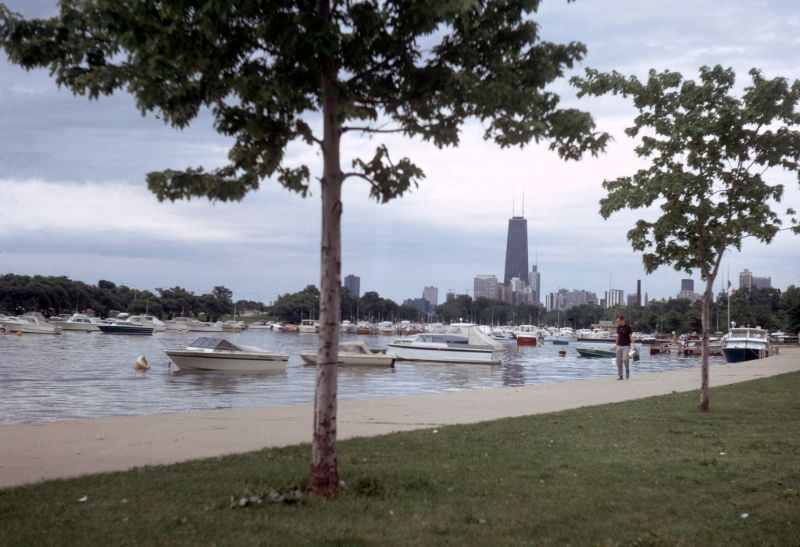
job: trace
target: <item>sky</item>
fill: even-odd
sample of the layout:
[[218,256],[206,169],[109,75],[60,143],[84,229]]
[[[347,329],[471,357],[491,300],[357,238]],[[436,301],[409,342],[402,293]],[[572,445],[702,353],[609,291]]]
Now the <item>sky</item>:
[[[316,186],[306,200],[269,180],[239,203],[211,203],[203,199],[161,204],[146,188],[145,175],[152,170],[223,166],[230,142],[213,131],[211,115],[203,114],[183,131],[172,129],[152,115],[142,117],[130,96],[122,93],[92,102],[57,87],[46,71],[23,71],[0,54],[0,273],[63,275],[92,284],[103,278],[139,289],[180,286],[201,294],[220,284],[233,290],[235,298],[268,302],[319,281],[320,199]],[[632,152],[636,142],[622,133],[636,114],[631,103],[620,98],[578,99],[565,78],[550,88],[562,96],[562,106],[591,111],[599,128],[616,139],[600,157],[565,163],[544,144],[506,150],[483,140],[480,124],[471,121],[463,129],[459,148],[440,150],[424,142],[396,136],[369,139],[348,136],[343,142],[343,166],[356,154],[385,142],[394,157],[408,156],[425,171],[426,178],[413,192],[382,206],[369,199],[366,183],[351,178],[344,184],[342,274],[360,275],[362,293],[371,289],[397,301],[421,296],[424,286],[438,286],[441,300],[447,290],[471,294],[475,274],[503,275],[507,224],[512,211],[527,217],[530,263],[538,262],[543,294],[563,288],[593,290],[600,296],[610,287],[632,293],[639,278],[650,298],[675,297],[684,274],[665,267],[647,276],[625,236],[643,211],[619,213],[605,221],[598,213],[603,180],[629,175],[644,165]],[[544,0],[535,18],[546,41],[583,41],[589,53],[570,75],[589,67],[645,77],[649,68],[676,70],[693,79],[701,65],[733,66],[743,88],[751,66],[761,68],[767,77],[800,78],[800,4],[794,0],[577,0]],[[741,252],[729,251],[723,263],[723,277],[729,271],[735,287],[741,269],[772,278],[773,287],[800,285],[800,237],[781,232],[770,246],[747,240]],[[6,0],[7,7],[30,18],[55,14],[55,0]],[[795,177],[772,170],[767,181],[784,183],[786,190],[780,209],[800,208],[800,190]],[[312,148],[294,145],[287,154],[294,162],[305,161],[316,175],[321,172],[322,157]]]

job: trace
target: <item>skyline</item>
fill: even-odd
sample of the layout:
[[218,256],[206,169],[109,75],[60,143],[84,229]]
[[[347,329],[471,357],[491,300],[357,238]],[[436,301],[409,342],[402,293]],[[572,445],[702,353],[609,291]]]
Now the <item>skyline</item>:
[[[277,295],[319,284],[319,195],[304,200],[269,181],[242,202],[210,204],[202,200],[160,204],[146,189],[143,176],[150,170],[202,165],[208,168],[223,164],[229,143],[212,131],[207,113],[182,133],[168,128],[152,116],[140,117],[130,96],[122,94],[91,102],[59,89],[45,71],[24,72],[0,56],[0,244],[0,273],[63,275],[92,284],[105,278],[141,289],[181,286],[200,294],[221,283],[233,290],[237,298],[270,302]],[[374,290],[396,301],[419,296],[426,285],[470,294],[474,275],[502,272],[508,211],[523,192],[529,228],[529,251],[537,254],[543,295],[562,288],[591,290],[600,295],[610,287],[630,292],[640,278],[651,299],[673,297],[686,274],[663,268],[648,277],[624,236],[640,213],[623,213],[604,221],[598,212],[602,180],[632,173],[641,163],[632,153],[634,142],[621,132],[634,116],[633,106],[617,97],[576,101],[566,78],[553,87],[565,104],[593,112],[598,128],[612,133],[616,140],[602,156],[566,164],[546,149],[547,143],[507,151],[482,141],[478,123],[467,124],[458,149],[437,150],[433,146],[395,136],[383,139],[395,156],[409,155],[428,175],[417,190],[384,206],[368,201],[366,185],[347,184],[344,193],[342,274],[359,275],[363,292]],[[575,3],[544,1],[537,19],[545,39],[561,42],[580,40],[588,46],[588,55],[573,74],[589,67],[643,75],[648,68],[677,70],[694,79],[701,63],[734,66],[741,85],[750,66],[762,68],[767,76],[800,77],[800,9],[792,2],[686,2],[671,4],[582,1]],[[770,247],[747,242],[742,253],[728,252],[721,275],[749,270],[756,275],[772,277],[773,286],[800,285],[800,240],[783,232]],[[795,179],[774,171],[769,180],[785,182],[787,192],[779,210],[800,206],[800,192]],[[47,15],[56,3],[16,1],[6,4],[27,16]],[[313,150],[294,146],[288,154],[315,167],[322,162]],[[369,141],[356,137],[343,142],[343,158]]]

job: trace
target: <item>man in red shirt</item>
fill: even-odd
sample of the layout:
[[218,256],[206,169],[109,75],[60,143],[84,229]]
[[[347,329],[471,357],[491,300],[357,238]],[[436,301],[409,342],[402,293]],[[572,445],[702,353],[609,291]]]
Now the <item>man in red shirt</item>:
[[625,320],[624,316],[620,315],[617,318],[616,354],[616,363],[618,371],[618,380],[623,380],[623,362],[625,371],[625,378],[630,378],[629,357],[629,353],[633,342],[632,329],[630,325]]

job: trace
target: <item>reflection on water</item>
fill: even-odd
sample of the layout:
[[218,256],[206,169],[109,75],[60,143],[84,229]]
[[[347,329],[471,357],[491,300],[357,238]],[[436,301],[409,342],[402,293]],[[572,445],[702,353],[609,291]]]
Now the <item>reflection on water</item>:
[[[251,407],[308,402],[313,399],[315,367],[303,366],[298,352],[316,347],[316,336],[258,330],[240,333],[224,333],[225,338],[291,355],[286,371],[264,373],[229,374],[214,372],[178,372],[163,351],[167,348],[184,347],[200,334],[168,332],[146,337],[77,333],[66,333],[60,336],[28,335],[0,335],[0,423],[14,423],[239,407]],[[578,357],[573,345],[534,347],[509,344],[500,366],[397,362],[396,368],[339,368],[339,398],[348,399],[560,382],[569,380],[614,377],[616,369],[612,359],[586,359]],[[641,361],[632,365],[632,374],[699,366],[699,359],[648,355],[643,354]],[[385,347],[392,337],[350,335],[347,339],[361,339],[373,347]],[[134,372],[133,365],[139,355],[146,355],[152,367],[147,373]],[[558,355],[559,350],[567,350],[565,358]]]

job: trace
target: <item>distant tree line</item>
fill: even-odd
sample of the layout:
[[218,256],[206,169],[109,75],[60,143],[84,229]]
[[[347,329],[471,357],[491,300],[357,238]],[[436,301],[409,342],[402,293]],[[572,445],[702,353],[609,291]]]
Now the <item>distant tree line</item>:
[[232,302],[232,291],[223,286],[216,286],[210,293],[198,295],[181,287],[155,289],[155,293],[147,290],[138,290],[106,280],[101,280],[95,285],[72,280],[64,276],[33,276],[6,274],[0,277],[0,312],[8,314],[19,314],[27,312],[40,312],[47,316],[78,311],[93,310],[96,315],[104,318],[114,311],[135,314],[147,313],[166,320],[180,315],[201,317],[212,322],[231,314],[235,310],[254,309],[262,312],[267,308],[261,303],[246,301]]

